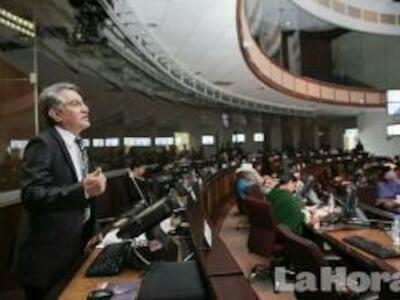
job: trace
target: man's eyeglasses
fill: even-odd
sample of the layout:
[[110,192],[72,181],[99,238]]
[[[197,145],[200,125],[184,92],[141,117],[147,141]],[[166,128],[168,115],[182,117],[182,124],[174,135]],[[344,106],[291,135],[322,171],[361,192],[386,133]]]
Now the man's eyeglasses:
[[64,102],[63,105],[65,106],[80,107],[84,106],[85,104],[86,106],[85,102],[84,102],[80,100],[70,100],[72,101]]

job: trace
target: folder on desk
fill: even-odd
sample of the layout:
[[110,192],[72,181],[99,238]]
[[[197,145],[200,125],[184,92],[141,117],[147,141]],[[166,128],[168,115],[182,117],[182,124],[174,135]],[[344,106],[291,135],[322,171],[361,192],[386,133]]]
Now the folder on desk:
[[136,299],[139,289],[140,285],[139,281],[138,283],[132,282],[125,282],[121,283],[108,283],[106,287],[107,289],[111,289],[112,290],[114,294],[112,298],[112,300],[129,300]]
[[138,294],[138,300],[204,300],[209,299],[200,274],[196,261],[190,261],[186,262],[156,262],[151,265],[144,278]]

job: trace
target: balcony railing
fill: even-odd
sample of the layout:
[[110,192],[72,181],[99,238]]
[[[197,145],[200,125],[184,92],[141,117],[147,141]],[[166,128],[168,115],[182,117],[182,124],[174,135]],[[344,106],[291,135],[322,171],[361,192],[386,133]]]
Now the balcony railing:
[[321,103],[365,107],[379,107],[384,106],[386,99],[385,91],[381,90],[355,87],[350,87],[333,84],[309,78],[295,75],[283,69],[266,56],[261,50],[251,35],[249,27],[245,16],[244,3],[245,0],[238,0],[237,5],[237,18],[239,42],[245,60],[250,68],[257,77],[267,85],[280,91],[297,98]]

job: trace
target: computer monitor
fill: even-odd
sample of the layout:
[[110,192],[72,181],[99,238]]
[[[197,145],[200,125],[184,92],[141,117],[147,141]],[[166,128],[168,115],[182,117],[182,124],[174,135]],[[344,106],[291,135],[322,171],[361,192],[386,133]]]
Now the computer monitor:
[[173,196],[169,195],[170,196],[165,197],[144,209],[131,215],[125,215],[124,218],[127,219],[123,222],[121,222],[120,229],[117,236],[121,238],[134,238],[138,236],[147,231],[172,215],[173,211],[177,206],[176,201]]
[[313,188],[315,183],[314,176],[310,175],[308,175],[302,189],[299,193],[299,197],[305,201],[309,204],[313,205],[317,205],[321,204],[321,201],[316,193]]
[[400,90],[387,90],[386,96],[387,94],[387,113],[389,116],[400,115]]
[[357,193],[357,187],[353,184],[351,183],[346,186],[346,192],[344,204],[343,209],[343,215],[345,219],[350,220],[358,220],[364,223],[368,223],[369,222],[368,218],[365,214],[358,206],[359,201]]

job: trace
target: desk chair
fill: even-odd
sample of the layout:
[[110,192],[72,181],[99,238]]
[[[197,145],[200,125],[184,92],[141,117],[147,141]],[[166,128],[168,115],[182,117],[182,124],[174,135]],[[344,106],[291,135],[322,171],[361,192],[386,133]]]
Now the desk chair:
[[[291,268],[295,273],[306,272],[310,272],[314,274],[318,280],[320,277],[320,273],[321,267],[329,266],[328,262],[324,259],[324,255],[321,249],[312,241],[304,238],[294,233],[290,228],[283,224],[278,224],[277,229],[284,238],[284,250],[285,256],[290,264]],[[340,299],[339,295],[335,293],[309,292],[299,293],[295,292],[297,299]]]
[[360,202],[371,206],[375,206],[375,202],[377,197],[376,192],[376,187],[374,186],[368,186],[366,187],[358,187],[357,192]]
[[246,196],[263,201],[264,201],[264,195],[261,190],[260,186],[257,183],[246,188],[245,192]]
[[[273,214],[271,205],[267,202],[256,199],[250,197],[246,197],[245,203],[248,213],[250,227],[247,245],[250,252],[254,253],[265,258],[271,258],[273,254],[277,254],[281,252],[283,248],[282,245],[277,243],[277,234],[276,227],[277,223]],[[259,274],[264,273],[269,273],[271,266],[275,262],[267,262],[263,265],[258,264],[254,266],[249,278],[253,278]]]
[[[321,278],[320,273],[322,267],[327,267],[331,266],[329,259],[324,254],[317,244],[310,240],[302,237],[294,233],[290,228],[283,224],[279,224],[277,227],[278,232],[284,237],[284,249],[283,251],[290,264],[291,268],[294,272],[296,274],[300,272],[310,272],[314,274],[317,279],[317,287],[320,286],[319,278]],[[330,300],[348,299],[357,300],[377,299],[376,296],[369,293],[360,295],[355,294],[345,290],[341,291],[337,291],[333,290],[325,292],[320,290],[314,291],[301,292],[295,291],[296,298],[300,300],[315,300],[319,299]],[[334,261],[334,265],[337,266],[337,260],[335,257]]]
[[243,218],[241,217],[237,223],[236,228],[237,229],[246,229],[250,228],[250,224],[249,224],[247,216],[248,214],[246,204],[247,199],[249,198],[256,199],[260,201],[264,201],[264,196],[259,185],[257,184],[253,184],[245,189],[245,195],[242,206],[242,209],[239,205],[239,201],[237,201],[238,203],[238,209],[240,213],[242,210],[242,213],[244,217]]

